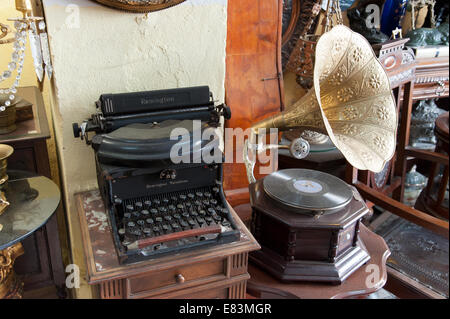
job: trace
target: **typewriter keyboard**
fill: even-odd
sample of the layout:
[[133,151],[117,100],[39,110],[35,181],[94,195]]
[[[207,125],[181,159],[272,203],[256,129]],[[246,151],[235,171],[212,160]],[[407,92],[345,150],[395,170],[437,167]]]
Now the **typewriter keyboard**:
[[176,243],[199,241],[216,237],[222,232],[232,230],[232,226],[229,220],[229,210],[221,199],[219,187],[209,187],[145,197],[122,202],[123,216],[118,225],[118,232],[122,245],[129,249],[142,249],[153,250],[162,249],[171,245],[170,242],[178,241]]

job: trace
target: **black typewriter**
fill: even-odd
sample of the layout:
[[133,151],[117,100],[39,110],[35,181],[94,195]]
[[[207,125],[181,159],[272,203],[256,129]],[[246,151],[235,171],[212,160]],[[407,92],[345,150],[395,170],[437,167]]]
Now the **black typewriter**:
[[[230,109],[224,105],[216,105],[207,86],[143,92],[102,95],[96,105],[101,111],[79,125],[73,123],[74,135],[83,139],[94,148],[98,183],[101,194],[108,211],[116,248],[121,263],[129,263],[183,250],[235,241],[239,239],[240,234],[227,206],[222,187],[222,152],[219,161],[205,160],[206,156],[218,151],[219,137],[212,133],[219,125],[220,117],[231,118]],[[207,139],[199,139],[206,132]],[[95,133],[90,140],[89,132]]]

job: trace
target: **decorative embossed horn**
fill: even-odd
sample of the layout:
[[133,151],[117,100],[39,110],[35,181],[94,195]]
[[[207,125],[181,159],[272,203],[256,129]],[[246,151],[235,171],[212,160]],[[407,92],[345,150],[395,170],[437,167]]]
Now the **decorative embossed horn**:
[[[293,129],[308,130],[327,134],[351,165],[359,169],[380,172],[392,157],[394,153],[396,143],[397,115],[395,102],[389,83],[389,78],[366,39],[359,34],[342,25],[337,25],[330,31],[323,34],[320,38],[316,46],[314,74],[314,87],[303,97],[280,114],[264,120],[252,126],[252,132],[250,138],[246,143],[244,158],[246,165],[249,182],[255,182],[253,174],[254,163],[249,158],[248,154],[249,150],[262,151],[261,147],[255,144],[259,129],[277,128],[282,131]],[[291,154],[299,159],[305,157],[309,151],[309,143],[300,138],[293,141],[290,146]]]

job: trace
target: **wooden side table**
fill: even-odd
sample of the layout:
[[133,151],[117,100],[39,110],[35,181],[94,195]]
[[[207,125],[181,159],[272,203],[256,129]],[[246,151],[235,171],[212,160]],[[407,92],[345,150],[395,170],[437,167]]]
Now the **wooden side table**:
[[141,262],[124,265],[119,264],[112,236],[111,229],[99,191],[90,191],[75,195],[80,222],[87,267],[87,280],[89,284],[97,286],[99,291],[99,297],[103,299],[183,298],[218,298],[223,299],[246,298],[246,282],[250,277],[247,270],[249,252],[261,248],[231,207],[231,212],[241,232],[240,240],[232,243],[207,247],[149,259]]
[[[45,111],[44,102],[41,94],[37,87],[23,87],[18,89],[17,95],[22,97],[32,104],[34,118],[26,121],[17,123],[17,130],[8,134],[0,135],[0,143],[7,144],[14,148],[14,153],[8,160],[8,169],[25,171],[51,178],[50,166],[46,141],[50,136],[50,132]],[[57,285],[59,297],[65,297],[65,275],[61,252],[57,218],[57,214],[63,214],[62,205],[43,228],[37,231],[22,242],[27,253],[17,259],[15,269],[18,274],[23,276],[25,290],[30,290],[52,285]]]
[[288,283],[281,282],[255,266],[249,264],[249,272],[251,276],[247,286],[247,290],[249,294],[259,298],[314,299],[332,299],[355,298],[361,298],[377,291],[383,287],[387,279],[386,261],[390,254],[390,252],[385,242],[382,238],[366,228],[363,224],[360,233],[361,238],[369,252],[371,259],[364,265],[356,271],[340,285],[333,285],[321,283],[310,283],[306,282]]

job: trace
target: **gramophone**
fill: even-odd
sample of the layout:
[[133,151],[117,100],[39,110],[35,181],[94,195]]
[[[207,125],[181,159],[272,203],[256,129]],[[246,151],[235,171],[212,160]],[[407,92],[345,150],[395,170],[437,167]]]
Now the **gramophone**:
[[361,220],[369,211],[364,201],[353,187],[334,176],[317,171],[302,169],[288,169],[275,172],[257,181],[253,174],[257,154],[272,148],[288,148],[295,158],[304,158],[309,152],[309,143],[300,137],[292,141],[290,145],[265,145],[257,140],[263,130],[276,128],[281,131],[298,130],[308,130],[328,135],[350,164],[359,169],[380,172],[393,156],[396,144],[397,112],[387,75],[366,39],[343,25],[337,25],[320,37],[316,47],[314,73],[314,87],[303,97],[281,113],[255,124],[244,148],[244,160],[247,171],[252,209],[251,230],[263,249],[251,254],[250,260],[281,280],[288,281],[318,281],[339,284],[371,258],[358,234]]

